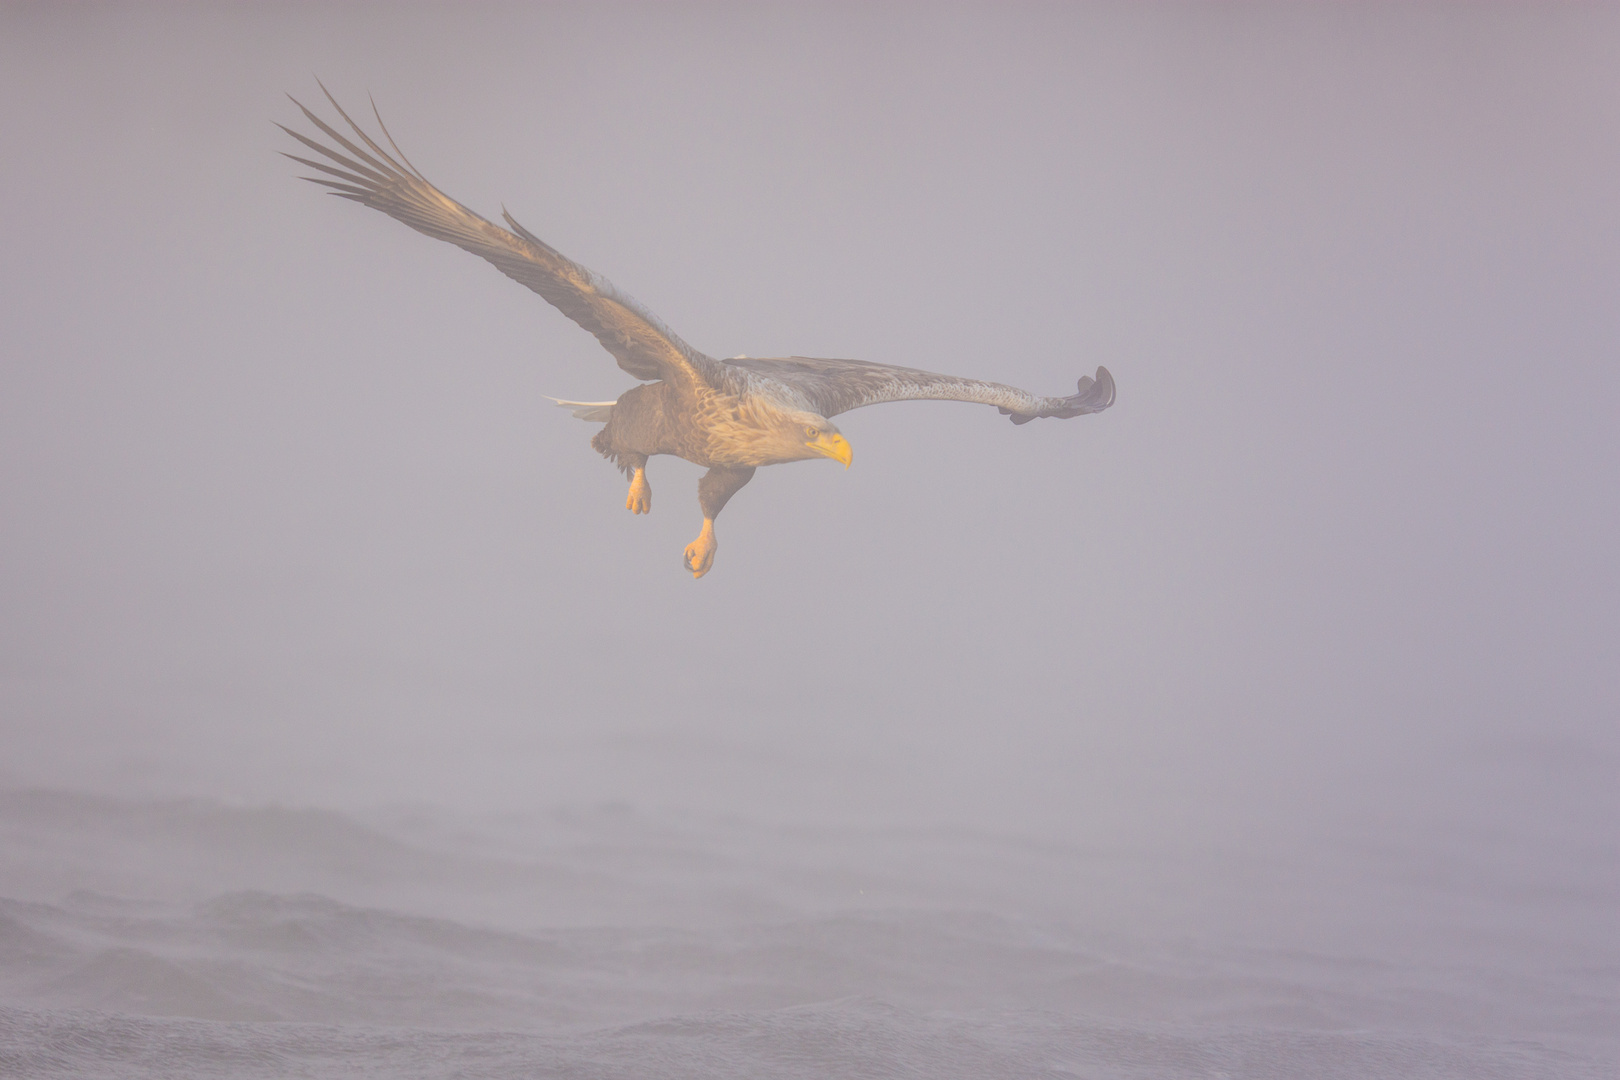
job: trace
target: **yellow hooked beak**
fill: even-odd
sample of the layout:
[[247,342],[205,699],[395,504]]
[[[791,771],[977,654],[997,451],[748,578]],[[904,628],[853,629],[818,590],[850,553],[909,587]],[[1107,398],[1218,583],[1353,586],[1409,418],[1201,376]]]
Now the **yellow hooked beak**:
[[841,462],[848,468],[852,461],[853,452],[849,443],[840,433],[824,432],[805,445],[822,455]]

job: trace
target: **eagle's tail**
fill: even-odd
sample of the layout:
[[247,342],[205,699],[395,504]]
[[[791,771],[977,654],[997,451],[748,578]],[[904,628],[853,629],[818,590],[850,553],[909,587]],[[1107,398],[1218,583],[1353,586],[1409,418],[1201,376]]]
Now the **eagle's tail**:
[[590,422],[604,423],[609,420],[615,401],[597,402],[583,402],[552,398],[547,398],[560,407],[569,409],[574,417]]

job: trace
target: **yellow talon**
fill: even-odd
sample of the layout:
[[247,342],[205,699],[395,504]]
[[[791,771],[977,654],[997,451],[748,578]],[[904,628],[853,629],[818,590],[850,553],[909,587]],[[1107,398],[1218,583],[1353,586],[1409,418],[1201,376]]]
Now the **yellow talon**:
[[649,482],[646,480],[644,468],[637,468],[634,473],[630,485],[626,503],[626,507],[634,514],[645,514],[650,512],[651,504],[651,490]]
[[684,558],[685,567],[693,574],[695,579],[704,576],[712,567],[714,556],[718,546],[714,536],[712,519],[705,518],[699,537],[686,547]]

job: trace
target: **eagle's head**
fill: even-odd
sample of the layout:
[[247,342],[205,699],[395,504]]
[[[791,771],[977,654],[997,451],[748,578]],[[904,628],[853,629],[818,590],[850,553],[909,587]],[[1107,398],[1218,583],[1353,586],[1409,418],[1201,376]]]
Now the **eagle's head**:
[[707,418],[703,426],[713,447],[723,451],[727,459],[740,464],[767,465],[824,457],[839,461],[848,467],[852,459],[852,449],[836,425],[822,415],[797,404],[788,404],[760,394],[744,398],[735,409]]
[[793,410],[784,413],[775,431],[784,461],[809,459],[820,456],[834,459],[849,467],[852,461],[852,448],[836,426],[828,419],[812,412]]

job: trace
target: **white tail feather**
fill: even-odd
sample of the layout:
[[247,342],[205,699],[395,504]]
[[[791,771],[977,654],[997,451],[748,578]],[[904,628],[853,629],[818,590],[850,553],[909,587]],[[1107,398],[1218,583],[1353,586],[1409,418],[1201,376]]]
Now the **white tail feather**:
[[569,409],[574,417],[590,422],[606,423],[610,417],[612,408],[616,403],[615,401],[597,402],[581,402],[547,397],[560,407]]

